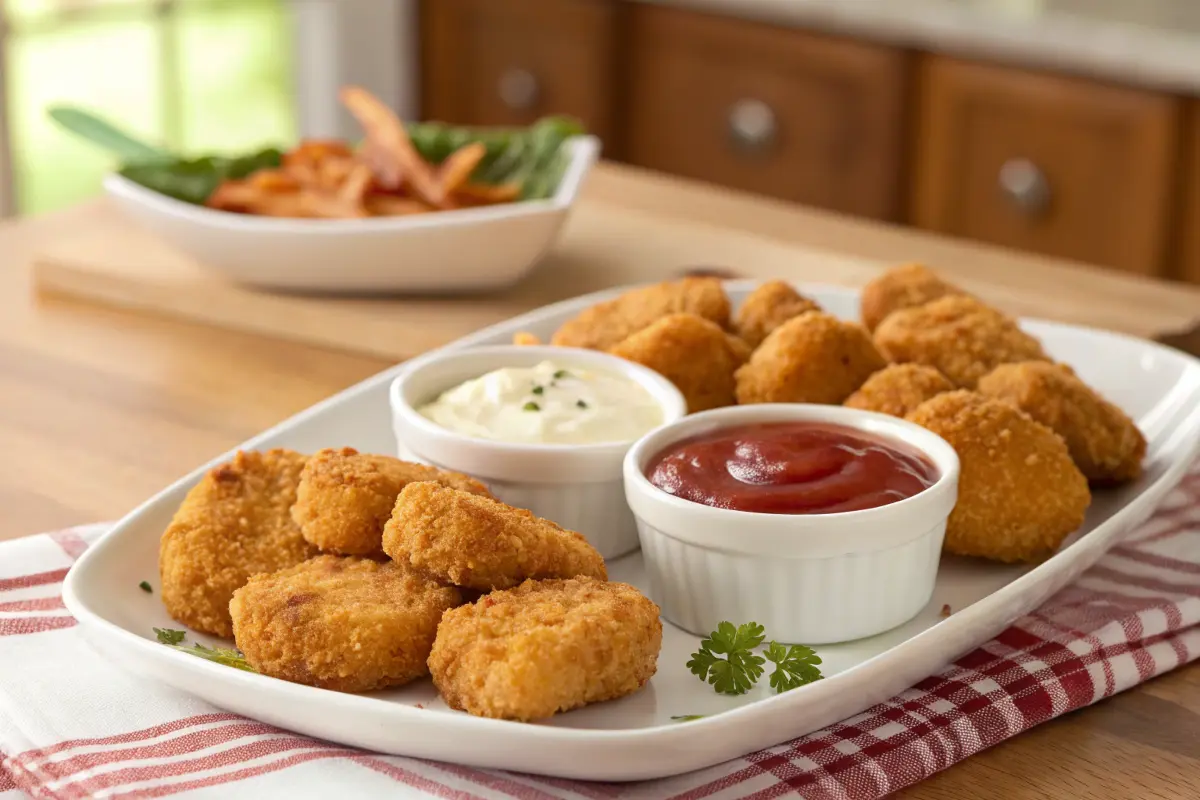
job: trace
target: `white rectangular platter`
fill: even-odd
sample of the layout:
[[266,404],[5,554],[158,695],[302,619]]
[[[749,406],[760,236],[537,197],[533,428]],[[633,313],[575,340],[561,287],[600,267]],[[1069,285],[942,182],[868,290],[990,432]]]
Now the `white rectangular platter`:
[[[666,624],[657,674],[645,689],[627,698],[559,715],[539,725],[478,718],[446,708],[428,680],[402,688],[368,695],[348,695],[285,682],[213,664],[156,644],[151,627],[174,627],[157,598],[138,589],[139,581],[156,578],[159,536],[189,488],[219,459],[194,471],[132,512],[82,557],[67,577],[63,597],[93,644],[106,656],[226,709],[313,736],[381,752],[571,778],[619,781],[660,777],[701,768],[791,739],[854,715],[912,685],[988,639],[1074,579],[1126,533],[1148,517],[1200,451],[1200,362],[1181,352],[1121,335],[1033,320],[1021,324],[1044,342],[1047,351],[1132,415],[1149,439],[1145,475],[1134,484],[1096,494],[1085,524],[1053,558],[1032,569],[944,557],[932,601],[915,619],[892,631],[864,640],[819,648],[826,680],[773,696],[764,681],[743,697],[720,696],[685,667],[698,638]],[[330,446],[351,446],[367,452],[396,453],[388,405],[388,385],[402,367],[393,368],[345,391],[242,444],[242,448],[286,447],[307,452]],[[509,342],[515,331],[530,331],[545,337],[582,308],[617,294],[613,290],[555,304],[485,330],[451,345],[456,348]],[[857,317],[858,293],[847,289],[801,286],[830,312],[851,320]],[[611,577],[645,588],[641,556],[637,553],[609,563]],[[726,284],[735,306],[754,286],[746,281]],[[672,715],[707,715],[686,723],[672,721]],[[943,604],[955,613],[943,619]]]

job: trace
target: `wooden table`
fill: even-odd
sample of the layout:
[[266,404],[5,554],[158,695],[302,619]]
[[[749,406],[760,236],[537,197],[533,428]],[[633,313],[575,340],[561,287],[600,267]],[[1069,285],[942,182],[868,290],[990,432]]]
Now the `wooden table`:
[[[0,226],[0,539],[119,516],[179,476],[246,437],[389,365],[384,360],[32,296],[26,265],[34,250],[107,209],[96,202],[54,215]],[[925,259],[970,286],[987,283],[1012,306],[1144,332],[1181,326],[1200,311],[1200,291],[979,247],[697,187],[605,165],[589,183],[587,197],[620,202],[626,207],[695,220],[698,225],[729,225],[784,240],[809,242],[831,250],[887,260]],[[1186,668],[1091,708],[1047,724],[969,760],[903,793],[904,798],[1194,798],[1200,783],[1200,668]]]

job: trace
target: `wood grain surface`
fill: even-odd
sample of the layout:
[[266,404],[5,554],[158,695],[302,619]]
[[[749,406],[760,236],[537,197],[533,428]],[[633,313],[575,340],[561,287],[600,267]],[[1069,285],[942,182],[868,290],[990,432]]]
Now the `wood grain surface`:
[[[393,360],[115,310],[34,293],[26,265],[34,254],[71,233],[112,218],[104,204],[92,204],[52,216],[0,226],[0,453],[0,540],[72,524],[115,518],[192,468],[260,430],[389,365]],[[1130,330],[1180,326],[1200,308],[1200,291],[953,243],[766,202],[649,179],[627,170],[603,169],[588,190],[589,202],[616,197],[627,212],[665,212],[691,220],[697,232],[724,226],[740,227],[746,237],[808,242],[811,247],[883,262],[917,258],[942,266],[973,289],[995,289],[1009,307],[1036,308],[1044,316],[1085,319]],[[1200,669],[1186,668],[1103,703],[1041,727],[975,757],[901,794],[907,800],[965,800],[1043,798],[1192,798],[1200,780]],[[748,267],[730,247],[712,252],[703,266]],[[581,268],[580,289],[604,279]],[[830,260],[831,283],[843,279]]]

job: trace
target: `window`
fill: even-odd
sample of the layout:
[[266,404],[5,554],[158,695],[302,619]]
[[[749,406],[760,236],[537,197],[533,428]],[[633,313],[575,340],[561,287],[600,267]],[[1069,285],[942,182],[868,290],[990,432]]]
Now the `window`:
[[253,149],[265,144],[285,144],[296,137],[291,7],[283,0],[0,0],[0,74],[5,88],[0,93],[0,214],[39,212],[61,207],[98,193],[101,176],[114,165],[109,155],[61,131],[46,116],[46,107],[59,103],[79,105],[101,113],[134,133],[186,154]]

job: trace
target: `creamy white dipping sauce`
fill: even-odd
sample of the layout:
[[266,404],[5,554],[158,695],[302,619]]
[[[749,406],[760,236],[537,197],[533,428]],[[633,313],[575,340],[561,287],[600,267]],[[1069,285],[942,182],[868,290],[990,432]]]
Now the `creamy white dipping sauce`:
[[442,427],[470,436],[514,443],[549,444],[594,444],[635,440],[664,422],[663,408],[647,389],[634,380],[615,373],[544,360],[533,367],[510,367],[495,370],[444,392],[435,400],[419,408],[419,413]]

